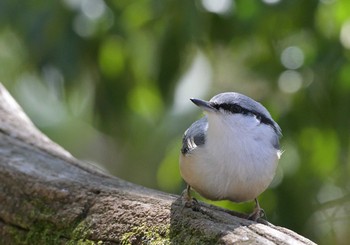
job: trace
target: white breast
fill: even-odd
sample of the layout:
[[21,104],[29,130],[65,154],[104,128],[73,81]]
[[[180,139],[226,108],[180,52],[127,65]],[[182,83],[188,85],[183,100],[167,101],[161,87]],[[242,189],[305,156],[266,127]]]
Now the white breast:
[[255,198],[265,190],[271,182],[274,177],[279,157],[279,150],[275,149],[272,143],[275,133],[270,126],[260,123],[255,117],[238,114],[227,115],[209,114],[208,119],[209,125],[205,145],[198,147],[189,154],[180,156],[180,168],[182,176],[187,183],[203,196],[212,200],[219,200],[226,199],[237,202],[247,201]]

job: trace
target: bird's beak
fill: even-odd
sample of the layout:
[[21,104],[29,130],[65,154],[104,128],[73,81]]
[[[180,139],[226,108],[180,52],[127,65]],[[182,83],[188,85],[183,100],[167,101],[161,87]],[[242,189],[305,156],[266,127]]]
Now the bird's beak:
[[205,111],[210,112],[216,111],[216,109],[207,101],[199,99],[191,98],[190,100],[196,105]]

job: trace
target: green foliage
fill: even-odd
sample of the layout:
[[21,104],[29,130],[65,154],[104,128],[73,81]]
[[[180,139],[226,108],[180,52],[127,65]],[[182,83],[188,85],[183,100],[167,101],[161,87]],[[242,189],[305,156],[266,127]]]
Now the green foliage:
[[[0,79],[12,93],[39,128],[78,157],[101,165],[116,176],[147,186],[180,194],[184,186],[179,174],[178,159],[182,133],[201,112],[188,101],[189,97],[208,99],[216,93],[224,91],[239,91],[263,103],[283,129],[282,147],[284,151],[276,177],[270,189],[260,197],[261,204],[271,222],[288,227],[320,243],[346,243],[350,237],[343,227],[349,227],[350,159],[350,118],[349,114],[350,96],[350,2],[345,0],[275,1],[236,0],[216,1],[195,0],[163,1],[148,0],[136,1],[109,0],[17,1],[3,0],[0,4]],[[215,202],[215,204],[248,212],[252,205]],[[226,4],[219,7],[219,1]]]

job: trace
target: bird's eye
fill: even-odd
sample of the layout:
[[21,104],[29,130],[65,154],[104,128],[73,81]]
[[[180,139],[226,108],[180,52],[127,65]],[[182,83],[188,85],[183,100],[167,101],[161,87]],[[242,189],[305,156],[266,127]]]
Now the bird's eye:
[[241,113],[242,112],[242,108],[241,107],[237,105],[233,105],[233,112],[237,113]]
[[235,104],[221,103],[223,104],[213,104],[213,107],[217,109],[221,109],[227,112],[235,114],[248,114],[250,113],[249,110],[248,110],[244,108],[239,105]]

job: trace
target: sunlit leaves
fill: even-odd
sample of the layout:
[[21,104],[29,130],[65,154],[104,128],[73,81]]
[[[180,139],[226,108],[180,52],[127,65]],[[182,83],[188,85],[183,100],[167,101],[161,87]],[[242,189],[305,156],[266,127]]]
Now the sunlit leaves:
[[152,18],[153,18],[151,11],[150,1],[146,0],[141,0],[143,1],[137,1],[130,4],[126,6],[126,7],[123,11],[122,18],[124,21],[125,26],[127,31],[131,31],[137,28],[139,28]]
[[101,44],[99,52],[99,64],[102,74],[109,78],[116,78],[123,70],[125,66],[125,52],[124,45],[122,39],[116,36],[112,36],[110,37],[105,39]]
[[178,158],[180,153],[180,138],[179,141],[173,142],[170,146],[165,153],[165,157],[164,158],[161,162],[157,171],[157,182],[158,184],[163,190],[176,193],[180,188],[181,190],[181,186],[184,186],[183,181],[180,175],[179,168]]
[[320,3],[316,13],[316,25],[319,31],[324,35],[329,38],[338,38],[341,27],[344,23],[344,22],[350,18],[349,12],[350,6],[350,2],[345,0],[339,0],[337,1],[320,1]]
[[163,107],[160,95],[158,91],[156,89],[149,86],[136,86],[130,93],[128,97],[128,103],[131,109],[146,119],[154,122],[159,116],[161,114]]
[[320,178],[324,178],[334,171],[338,161],[339,148],[338,141],[337,137],[334,131],[328,130],[322,130],[315,128],[306,128],[301,131],[300,137],[300,145],[302,149],[306,154],[306,156],[309,161],[302,164],[310,164],[310,168],[315,175]]

